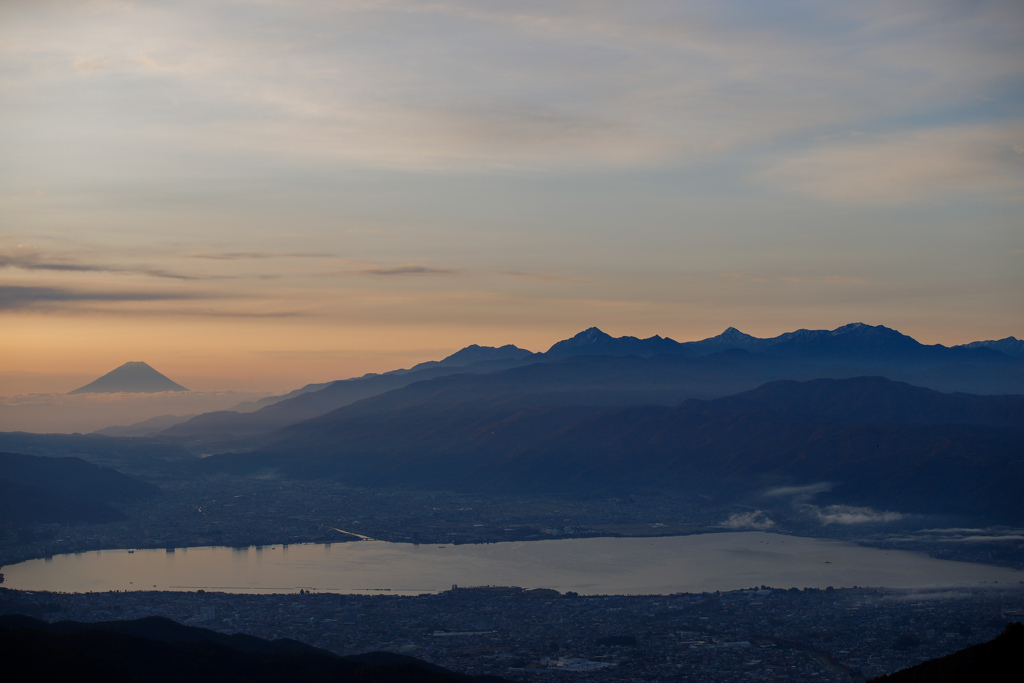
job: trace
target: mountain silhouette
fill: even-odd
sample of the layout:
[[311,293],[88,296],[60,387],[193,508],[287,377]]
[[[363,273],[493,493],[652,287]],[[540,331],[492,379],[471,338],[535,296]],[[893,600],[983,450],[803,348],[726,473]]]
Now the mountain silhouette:
[[186,388],[174,382],[144,362],[128,362],[86,385],[72,391],[67,394],[98,393],[155,393],[169,391],[189,391]]
[[605,356],[624,356],[628,355],[647,356],[662,354],[673,354],[690,355],[679,342],[658,336],[642,339],[630,336],[626,336],[615,338],[595,327],[591,327],[570,338],[556,343],[543,355],[547,359],[560,359],[569,357],[598,355]]
[[[379,395],[382,399],[377,409],[396,408],[415,394],[450,403],[512,401],[532,405],[673,405],[689,398],[712,399],[754,389],[770,381],[878,376],[938,391],[978,394],[1024,394],[1024,360],[981,342],[955,347],[923,344],[888,327],[854,323],[831,330],[798,330],[770,338],[757,338],[730,327],[721,334],[701,341],[680,343],[666,337],[612,337],[594,326],[553,345],[547,352],[535,353],[509,345],[498,348],[471,345],[440,361],[429,361],[407,369],[313,386],[276,399],[255,412],[223,411],[203,414],[165,429],[162,435],[197,440],[227,441],[264,434]],[[387,394],[414,385],[410,393]]]
[[519,364],[535,354],[508,344],[499,348],[470,345],[440,361],[420,363],[412,368],[309,386],[264,404],[252,413],[234,410],[205,413],[170,426],[161,433],[166,436],[196,438],[239,438],[267,432],[322,415],[360,400],[383,394],[419,381],[456,374],[492,372]]

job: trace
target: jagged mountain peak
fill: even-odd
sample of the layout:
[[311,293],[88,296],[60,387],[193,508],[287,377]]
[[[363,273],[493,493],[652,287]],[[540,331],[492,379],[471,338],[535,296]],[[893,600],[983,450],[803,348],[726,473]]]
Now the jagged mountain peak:
[[590,327],[567,339],[555,343],[548,351],[548,353],[556,352],[563,352],[612,340],[614,338],[595,327]]
[[590,343],[603,340],[612,339],[612,337],[598,328],[596,327],[591,327],[573,336],[569,341],[575,341],[579,343]]
[[718,338],[724,341],[756,339],[754,337],[742,332],[736,328],[730,326],[719,335]]

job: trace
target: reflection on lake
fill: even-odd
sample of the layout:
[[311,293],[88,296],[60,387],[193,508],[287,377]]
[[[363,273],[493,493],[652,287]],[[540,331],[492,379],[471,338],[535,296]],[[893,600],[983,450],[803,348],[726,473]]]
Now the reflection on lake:
[[346,593],[387,592],[391,594],[416,594],[446,590],[453,585],[512,585],[530,588],[541,587],[587,594],[661,594],[739,589],[765,585],[779,588],[836,586],[911,587],[1020,583],[1024,574],[1015,570],[979,564],[939,560],[914,552],[867,548],[835,540],[805,538],[760,532],[741,532],[653,538],[599,538],[460,545],[421,545],[368,541],[328,544],[302,544],[242,548],[206,547],[171,550],[107,550],[56,556],[3,567],[6,588],[71,592],[122,590],[211,590],[231,592],[296,592],[301,589]]

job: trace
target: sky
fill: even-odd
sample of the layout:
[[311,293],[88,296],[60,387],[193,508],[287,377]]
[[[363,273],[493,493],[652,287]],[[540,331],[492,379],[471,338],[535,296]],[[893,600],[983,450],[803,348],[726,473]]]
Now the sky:
[[68,392],[128,361],[143,361],[197,392],[271,392],[439,359],[468,344],[516,345],[537,351],[592,325],[619,335],[699,340],[733,326],[762,338],[801,328],[830,329],[852,322],[887,325],[927,343],[955,344],[1024,335],[1024,8],[1022,2],[713,0],[602,2],[168,0],[0,1],[0,396]]

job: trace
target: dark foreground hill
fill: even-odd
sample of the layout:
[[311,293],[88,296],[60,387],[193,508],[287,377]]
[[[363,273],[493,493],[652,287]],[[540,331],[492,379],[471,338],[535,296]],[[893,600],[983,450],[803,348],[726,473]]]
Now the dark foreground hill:
[[260,449],[212,456],[199,463],[202,470],[242,473],[273,470],[295,477],[330,477],[355,485],[517,493],[540,492],[579,494],[616,493],[655,489],[743,497],[771,487],[820,485],[823,503],[863,505],[904,512],[962,515],[1017,524],[1024,521],[1024,397],[945,394],[879,378],[770,383],[754,391],[709,401],[689,400],[674,406],[605,407],[525,404],[498,391],[480,395],[450,390],[450,381],[434,393],[423,383],[358,403],[264,437]]
[[61,622],[51,624],[20,615],[0,616],[0,657],[6,680],[56,681],[83,680],[155,683],[186,681],[197,683],[266,683],[284,681],[330,681],[340,683],[440,683],[501,682],[501,678],[464,676],[410,657],[383,652],[344,657],[288,639],[269,641],[246,635],[226,635],[204,629],[184,626],[157,616],[137,620],[93,623]]
[[0,521],[18,523],[57,522],[61,523],[84,522],[105,522],[124,518],[115,505],[156,495],[161,489],[111,469],[97,466],[75,457],[52,458],[16,453],[0,453]]
[[1017,622],[1008,625],[1002,634],[993,640],[970,647],[947,656],[925,662],[893,674],[872,679],[872,683],[1018,683],[1024,675],[1024,624]]

